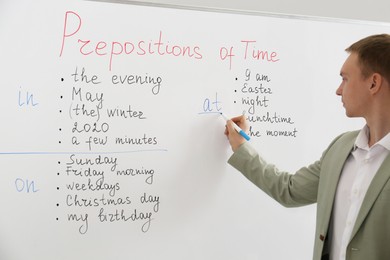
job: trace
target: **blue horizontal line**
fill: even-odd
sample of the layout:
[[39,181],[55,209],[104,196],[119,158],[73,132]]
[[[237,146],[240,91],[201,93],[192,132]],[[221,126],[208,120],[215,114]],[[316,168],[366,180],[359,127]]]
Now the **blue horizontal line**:
[[200,115],[213,114],[220,114],[220,112],[199,112],[198,114]]
[[127,154],[132,153],[153,152],[166,152],[169,150],[165,149],[146,149],[142,150],[122,151],[101,152],[52,152],[36,151],[16,152],[0,152],[0,155],[66,155],[73,154],[81,155],[108,154]]

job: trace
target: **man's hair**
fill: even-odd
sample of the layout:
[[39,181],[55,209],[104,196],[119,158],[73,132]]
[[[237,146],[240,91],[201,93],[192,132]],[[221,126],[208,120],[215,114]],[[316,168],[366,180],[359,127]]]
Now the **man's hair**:
[[366,78],[374,73],[378,73],[384,77],[390,85],[390,34],[379,34],[375,35],[369,36],[358,41],[345,50],[349,53],[354,53],[358,55],[359,64],[362,72],[362,75]]

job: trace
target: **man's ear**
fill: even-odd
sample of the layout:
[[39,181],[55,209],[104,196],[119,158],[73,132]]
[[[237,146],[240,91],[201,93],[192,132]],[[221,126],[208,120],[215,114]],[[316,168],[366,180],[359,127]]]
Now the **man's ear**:
[[370,91],[372,94],[375,94],[379,92],[382,86],[383,78],[379,73],[373,73],[370,78],[371,78],[371,82]]

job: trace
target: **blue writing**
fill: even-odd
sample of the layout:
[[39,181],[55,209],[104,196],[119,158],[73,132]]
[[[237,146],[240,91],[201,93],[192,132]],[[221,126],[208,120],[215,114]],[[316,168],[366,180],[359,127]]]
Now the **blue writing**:
[[39,191],[35,186],[35,182],[34,181],[30,181],[26,179],[26,180],[19,178],[18,177],[15,181],[15,185],[16,189],[18,192],[35,193]]
[[39,104],[36,102],[34,102],[34,98],[33,94],[32,94],[27,91],[26,93],[25,100],[24,98],[21,90],[19,90],[18,103],[19,106],[21,107],[25,105],[26,106],[35,106]]
[[211,100],[210,98],[206,98],[203,103],[203,111],[199,114],[214,113],[219,113],[222,109],[222,107],[220,107],[221,102],[218,99],[218,93],[215,94],[215,99]]

